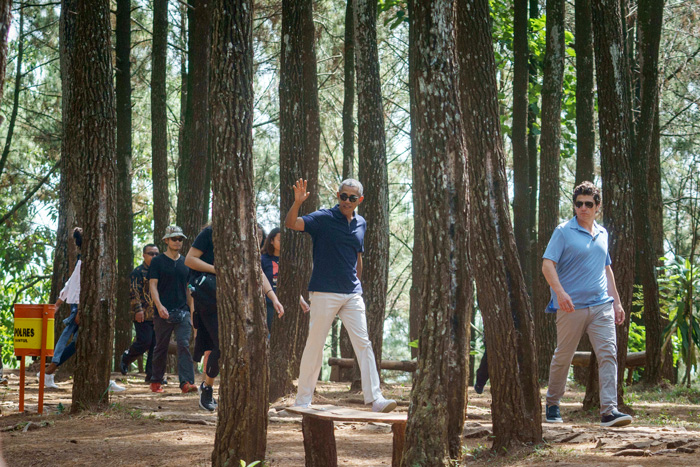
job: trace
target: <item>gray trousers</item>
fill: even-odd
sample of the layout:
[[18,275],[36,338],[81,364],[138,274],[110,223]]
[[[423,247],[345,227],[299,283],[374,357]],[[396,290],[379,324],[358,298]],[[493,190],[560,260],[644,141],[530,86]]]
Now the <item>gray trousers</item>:
[[154,326],[156,343],[153,355],[153,364],[152,381],[162,381],[164,376],[170,339],[171,335],[174,331],[177,344],[178,358],[178,376],[181,388],[186,382],[194,383],[194,370],[193,361],[189,349],[191,330],[191,324],[188,316],[181,322],[177,324],[172,324],[163,319],[157,313],[154,317]]
[[607,415],[617,408],[617,363],[616,359],[617,351],[613,304],[609,302],[604,304],[586,308],[577,309],[573,312],[569,313],[559,310],[556,317],[557,333],[557,346],[550,365],[549,383],[546,398],[547,406],[558,405],[565,391],[566,383],[572,359],[584,332],[588,333],[589,338],[598,361],[600,400],[600,415]]

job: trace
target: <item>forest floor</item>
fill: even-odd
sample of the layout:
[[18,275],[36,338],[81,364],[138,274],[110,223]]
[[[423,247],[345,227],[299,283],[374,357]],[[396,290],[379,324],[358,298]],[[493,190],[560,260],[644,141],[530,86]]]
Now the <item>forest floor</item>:
[[[3,454],[8,466],[96,466],[209,466],[216,428],[216,415],[200,410],[196,394],[181,395],[175,376],[162,394],[151,394],[142,374],[129,374],[126,378],[114,372],[112,377],[128,389],[124,392],[111,394],[109,410],[69,415],[72,384],[70,380],[58,382],[60,389],[46,391],[44,415],[37,415],[38,384],[35,377],[27,378],[25,414],[18,413],[19,376],[15,370],[6,371],[10,385],[0,387],[0,427]],[[597,415],[583,412],[579,406],[584,394],[579,387],[571,389],[562,403],[563,424],[543,426],[545,444],[500,457],[491,453],[490,395],[488,385],[483,395],[476,395],[470,387],[468,417],[465,425],[461,465],[494,466],[508,465],[567,466],[677,466],[700,465],[700,392],[671,387],[649,391],[632,388],[627,395],[635,411],[634,423],[624,428],[602,429]],[[339,466],[370,466],[391,465],[392,436],[389,424],[335,423]],[[267,446],[267,463],[271,466],[304,466],[304,451],[300,417],[288,415],[280,409],[294,401],[281,399],[275,402],[270,409]],[[340,405],[363,409],[361,395],[349,392],[347,383],[319,383],[313,403]],[[410,388],[402,385],[385,385],[384,395],[399,400],[398,411],[407,412]]]

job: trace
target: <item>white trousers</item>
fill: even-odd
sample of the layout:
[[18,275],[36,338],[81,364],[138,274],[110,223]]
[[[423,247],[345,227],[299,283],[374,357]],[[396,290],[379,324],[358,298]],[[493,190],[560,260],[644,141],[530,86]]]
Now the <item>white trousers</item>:
[[339,316],[347,330],[361,371],[361,378],[365,404],[370,403],[381,397],[380,381],[371,344],[368,335],[364,302],[361,293],[347,294],[320,292],[311,292],[309,333],[301,361],[296,404],[301,405],[310,404],[322,365],[324,345],[335,316]]

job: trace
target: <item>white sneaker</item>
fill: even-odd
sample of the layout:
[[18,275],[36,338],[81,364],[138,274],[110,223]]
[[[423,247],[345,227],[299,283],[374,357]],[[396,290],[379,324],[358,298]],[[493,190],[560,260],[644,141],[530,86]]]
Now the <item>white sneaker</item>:
[[122,392],[126,390],[126,388],[117,384],[115,380],[110,380],[109,386],[108,390],[111,392]]
[[396,401],[391,399],[386,399],[380,396],[379,398],[375,400],[372,404],[372,408],[373,412],[389,413],[394,410],[397,406]]
[[303,408],[311,408],[311,403],[303,403],[305,404],[297,403],[296,400],[292,407]]
[[45,374],[44,379],[44,387],[45,389],[49,388],[54,389],[59,389],[59,388],[54,381],[54,374]]

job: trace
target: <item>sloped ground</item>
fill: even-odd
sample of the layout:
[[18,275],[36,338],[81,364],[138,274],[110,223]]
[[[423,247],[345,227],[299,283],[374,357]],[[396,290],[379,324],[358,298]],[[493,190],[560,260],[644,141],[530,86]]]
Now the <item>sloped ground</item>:
[[[58,382],[60,389],[46,391],[44,416],[36,415],[38,388],[35,378],[29,378],[26,390],[26,414],[17,414],[19,381],[16,371],[9,375],[10,385],[0,388],[0,425],[3,455],[8,466],[108,465],[113,466],[208,466],[215,435],[216,416],[199,409],[196,394],[181,395],[176,383],[166,386],[165,394],[151,394],[141,375],[132,374],[124,378],[118,374],[112,374],[128,391],[111,395],[111,408],[103,413],[68,414],[71,401],[71,381]],[[637,466],[677,466],[700,465],[700,401],[669,402],[654,400],[635,400],[636,418],[632,426],[616,429],[604,429],[598,426],[597,415],[580,412],[581,392],[571,391],[561,407],[565,424],[543,426],[546,443],[534,449],[511,453],[507,458],[493,456],[489,451],[491,427],[489,417],[490,396],[487,389],[483,395],[470,394],[469,417],[465,425],[462,463],[466,465],[530,465],[565,466],[576,465]],[[336,423],[336,434],[339,466],[371,466],[390,465],[392,436],[388,424]],[[300,419],[278,410],[293,401],[279,400],[270,409],[267,456],[268,465],[290,467],[305,465]],[[347,392],[347,385],[339,383],[320,383],[314,402],[362,408],[360,395]],[[391,385],[385,388],[385,393],[401,401],[398,410],[407,412],[410,387]]]

